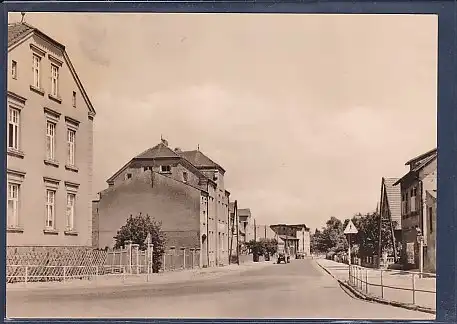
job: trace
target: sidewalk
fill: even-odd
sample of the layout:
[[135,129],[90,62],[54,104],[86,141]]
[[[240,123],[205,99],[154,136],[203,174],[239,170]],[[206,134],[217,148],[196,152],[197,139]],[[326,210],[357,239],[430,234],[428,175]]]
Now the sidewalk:
[[[412,275],[406,272],[382,270],[382,282],[383,288],[374,285],[381,285],[381,271],[377,269],[363,268],[357,275],[364,281],[368,281],[368,285],[360,282],[356,283],[356,287],[357,291],[370,299],[381,302],[385,302],[399,306],[410,307],[414,305],[424,309],[424,311],[436,311],[436,293],[431,293],[416,291],[419,290],[432,291],[436,292],[436,278],[420,278],[417,274],[413,283]],[[316,262],[337,280],[347,285],[349,281],[349,268],[347,264],[337,262],[325,259],[315,259]],[[412,289],[414,284],[415,291],[414,296]],[[395,290],[391,287],[400,288]]]
[[257,263],[251,262],[247,262],[239,265],[235,264],[220,267],[204,268],[157,273],[148,275],[144,274],[136,275],[107,275],[95,276],[90,279],[80,279],[68,280],[64,282],[60,281],[50,282],[35,282],[7,284],[6,291],[15,291],[53,289],[91,288],[114,286],[127,286],[151,284],[156,284],[173,283],[194,280],[213,278],[219,277],[227,274],[249,270],[251,268],[258,268],[265,267],[273,263],[271,262],[261,262]]

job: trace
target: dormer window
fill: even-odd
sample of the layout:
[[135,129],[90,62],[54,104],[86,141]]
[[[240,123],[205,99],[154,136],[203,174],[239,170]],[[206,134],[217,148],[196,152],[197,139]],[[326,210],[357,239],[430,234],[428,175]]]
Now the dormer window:
[[183,172],[183,182],[186,183],[188,182],[188,176],[187,172]]
[[125,176],[126,181],[127,179],[131,179],[132,178],[132,174],[131,173],[127,173]]
[[160,168],[160,172],[163,173],[171,173],[171,166],[169,165],[161,165]]

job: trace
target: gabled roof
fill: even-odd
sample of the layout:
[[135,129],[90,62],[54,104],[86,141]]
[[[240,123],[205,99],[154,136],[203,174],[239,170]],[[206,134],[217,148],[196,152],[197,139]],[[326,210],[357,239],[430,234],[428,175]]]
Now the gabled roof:
[[400,179],[393,184],[395,186],[402,182],[406,177],[410,176],[415,174],[435,160],[437,157],[437,150],[436,148],[434,149],[429,151],[408,161],[405,165],[409,165],[414,166],[409,172]]
[[42,38],[51,43],[57,47],[62,50],[64,60],[68,67],[83,97],[89,109],[89,114],[95,115],[95,110],[86,92],[66,51],[65,46],[55,40],[47,35],[36,28],[24,22],[19,22],[17,23],[8,24],[8,51],[11,51],[14,47],[18,46],[20,42],[24,40],[28,37],[34,34],[38,35]]
[[159,144],[153,147],[146,150],[135,157],[135,159],[148,159],[167,158],[176,158],[180,159],[181,157],[171,149],[163,143],[159,143]]
[[[391,217],[391,220],[397,223],[396,229],[401,229],[401,187],[393,185],[400,179],[396,178],[386,178],[382,177],[382,184],[384,188]],[[384,197],[382,197],[380,201],[384,201]]]
[[416,163],[423,159],[424,159],[432,155],[436,155],[437,151],[437,148],[435,148],[422,154],[413,158],[405,163],[405,165],[408,165]]
[[206,169],[208,168],[212,169],[216,168],[221,170],[224,174],[226,172],[225,171],[220,165],[216,163],[200,151],[198,150],[194,150],[192,151],[186,151],[180,152],[178,153],[198,168],[202,169]]

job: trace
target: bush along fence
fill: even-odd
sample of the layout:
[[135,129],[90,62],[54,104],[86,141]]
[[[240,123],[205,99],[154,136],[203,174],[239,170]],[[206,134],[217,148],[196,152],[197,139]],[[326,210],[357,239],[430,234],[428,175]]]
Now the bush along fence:
[[[86,247],[7,247],[7,256],[6,275],[7,283],[26,282],[64,281],[76,279],[90,279],[97,276],[129,276],[153,273],[153,246],[149,245],[147,249],[143,251],[139,250],[138,245],[128,242],[124,248],[116,250],[96,250]],[[200,266],[200,249],[177,248],[172,247],[161,256],[160,267],[160,272],[174,271],[197,268]]]

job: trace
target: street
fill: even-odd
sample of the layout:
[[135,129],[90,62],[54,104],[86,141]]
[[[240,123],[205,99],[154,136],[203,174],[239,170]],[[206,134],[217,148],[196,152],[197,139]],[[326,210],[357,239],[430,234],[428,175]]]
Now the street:
[[7,317],[71,317],[87,318],[102,317],[146,318],[304,318],[361,319],[434,319],[433,315],[359,300],[348,295],[331,276],[326,273],[311,259],[304,260],[291,260],[290,264],[269,264],[260,267],[242,268],[238,271],[227,272],[220,276],[204,276],[181,282],[157,283],[152,282],[129,286],[105,286],[82,288],[42,289],[7,291]]

